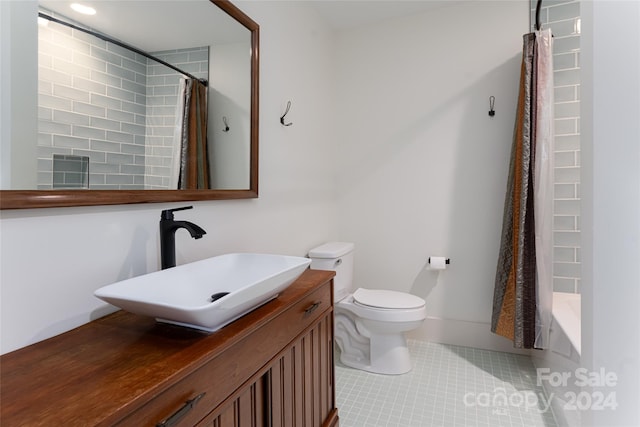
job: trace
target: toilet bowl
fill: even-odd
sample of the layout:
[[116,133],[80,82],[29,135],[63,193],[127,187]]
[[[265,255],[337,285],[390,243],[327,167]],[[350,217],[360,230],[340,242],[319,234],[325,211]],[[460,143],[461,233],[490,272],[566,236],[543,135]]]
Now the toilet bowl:
[[404,333],[419,327],[426,317],[425,301],[417,296],[397,291],[360,288],[351,293],[353,272],[353,243],[339,242],[331,242],[308,251],[312,269],[331,270],[336,272],[334,283],[335,320],[334,325],[335,339],[340,351],[340,360],[345,366],[381,374],[402,374],[411,370],[412,366]]

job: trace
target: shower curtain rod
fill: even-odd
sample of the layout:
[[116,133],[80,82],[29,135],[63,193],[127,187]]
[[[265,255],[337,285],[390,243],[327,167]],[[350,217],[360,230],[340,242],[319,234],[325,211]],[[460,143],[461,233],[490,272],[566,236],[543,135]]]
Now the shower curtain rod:
[[208,85],[207,80],[198,78],[187,72],[182,70],[175,66],[148,53],[137,48],[122,42],[100,33],[89,30],[65,21],[52,17],[39,11],[38,16],[40,17],[59,24],[67,26],[71,28],[94,36],[108,42],[112,43],[146,57],[170,68],[192,79],[198,80],[206,86]]
[[540,15],[542,3],[542,0],[537,0],[535,18],[536,21],[535,26],[536,30],[538,30],[538,32],[541,28]]

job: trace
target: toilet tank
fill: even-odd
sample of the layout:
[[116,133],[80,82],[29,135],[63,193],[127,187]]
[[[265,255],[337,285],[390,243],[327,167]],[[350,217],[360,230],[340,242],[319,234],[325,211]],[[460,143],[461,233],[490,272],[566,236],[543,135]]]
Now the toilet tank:
[[309,251],[308,255],[311,260],[310,269],[335,271],[336,275],[334,278],[334,302],[339,301],[345,297],[352,291],[353,275],[353,260],[354,244],[347,242],[328,242]]

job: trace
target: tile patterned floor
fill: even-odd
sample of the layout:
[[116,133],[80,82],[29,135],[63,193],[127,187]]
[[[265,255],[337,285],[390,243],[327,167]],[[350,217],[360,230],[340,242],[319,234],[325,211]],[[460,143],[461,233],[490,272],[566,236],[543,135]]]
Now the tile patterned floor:
[[433,427],[482,426],[490,427],[507,426],[511,427],[534,426],[556,427],[550,408],[545,410],[547,400],[542,389],[536,385],[536,371],[530,359],[524,356],[465,347],[409,340],[409,348],[414,366],[413,370],[405,375],[397,376],[378,375],[345,367],[337,361],[336,368],[336,395],[341,427]]

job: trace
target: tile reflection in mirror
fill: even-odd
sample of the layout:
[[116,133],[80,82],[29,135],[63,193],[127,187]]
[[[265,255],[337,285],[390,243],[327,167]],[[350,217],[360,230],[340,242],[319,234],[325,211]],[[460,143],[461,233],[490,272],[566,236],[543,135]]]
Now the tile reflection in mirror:
[[89,189],[89,157],[85,156],[65,155],[53,154],[53,165],[52,184],[53,188],[66,189]]

